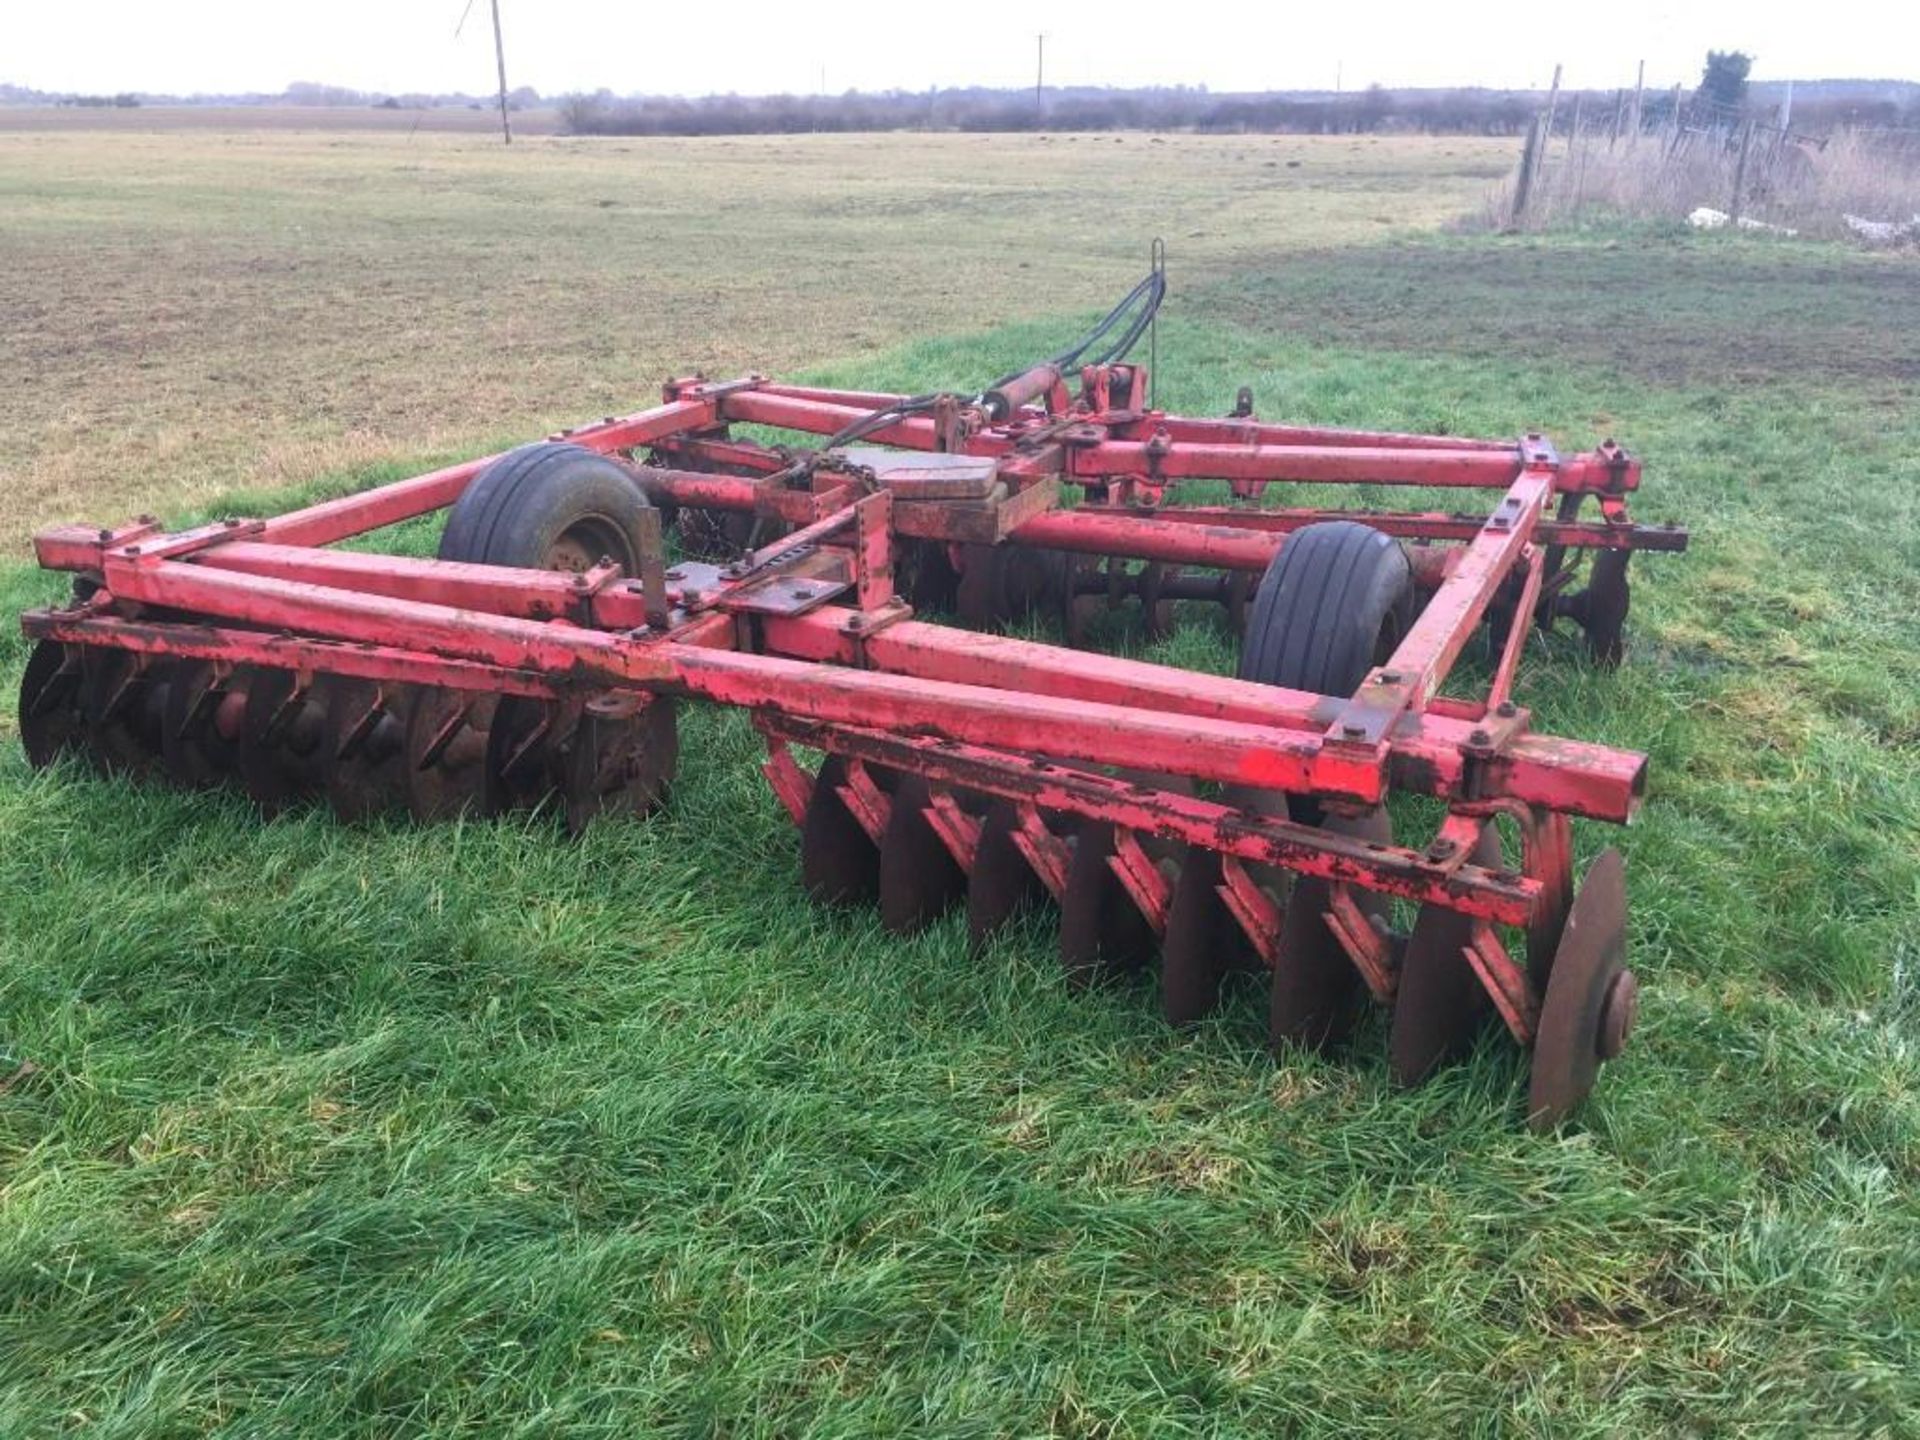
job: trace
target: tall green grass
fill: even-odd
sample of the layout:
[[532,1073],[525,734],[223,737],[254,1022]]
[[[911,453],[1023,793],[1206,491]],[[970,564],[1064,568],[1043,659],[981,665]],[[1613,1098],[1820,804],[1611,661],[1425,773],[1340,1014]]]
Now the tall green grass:
[[[755,772],[755,736],[736,714],[685,713],[681,782],[665,815],[566,840],[551,816],[422,830],[300,813],[263,824],[243,801],[29,770],[0,730],[0,1434],[1003,1434],[1912,1433],[1920,1403],[1920,646],[1920,422],[1907,389],[1849,393],[1800,375],[1739,387],[1657,385],[1621,369],[1496,348],[1463,355],[1410,327],[1403,349],[1338,347],[1277,315],[1260,331],[1207,299],[1161,331],[1161,403],[1206,413],[1251,382],[1267,415],[1494,435],[1542,424],[1571,445],[1611,432],[1648,460],[1642,515],[1691,523],[1693,554],[1637,561],[1631,653],[1618,674],[1594,673],[1565,639],[1530,654],[1521,692],[1547,729],[1651,751],[1654,791],[1637,825],[1580,828],[1582,855],[1614,843],[1628,851],[1643,1024],[1578,1124],[1548,1140],[1524,1132],[1525,1058],[1502,1036],[1416,1092],[1389,1086],[1378,1020],[1344,1058],[1267,1055],[1252,990],[1191,1035],[1165,1030],[1148,983],[1069,1000],[1051,968],[1052,922],[1038,916],[976,960],[952,917],[909,942],[800,898],[795,839]],[[914,387],[995,375],[1061,333],[1056,324],[921,345],[819,378]],[[1225,645],[1201,613],[1184,632],[1143,654],[1217,667]],[[52,594],[48,579],[17,568],[0,576],[8,609]],[[15,678],[25,649],[4,635],[0,670]]]

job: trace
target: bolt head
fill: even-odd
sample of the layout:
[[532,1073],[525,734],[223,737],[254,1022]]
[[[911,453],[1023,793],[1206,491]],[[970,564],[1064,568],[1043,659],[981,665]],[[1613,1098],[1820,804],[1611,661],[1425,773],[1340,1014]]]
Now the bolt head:
[[1502,701],[1496,709],[1496,714],[1502,718],[1511,718],[1517,714],[1517,706],[1512,701]]
[[1490,732],[1484,729],[1475,729],[1470,733],[1469,740],[1472,745],[1479,746],[1485,746],[1490,744],[1492,738]]

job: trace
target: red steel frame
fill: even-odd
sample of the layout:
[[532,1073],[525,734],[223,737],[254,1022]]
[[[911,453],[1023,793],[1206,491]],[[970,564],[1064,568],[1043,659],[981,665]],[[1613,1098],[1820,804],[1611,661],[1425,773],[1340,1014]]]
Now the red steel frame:
[[[1553,927],[1570,894],[1567,816],[1625,823],[1645,793],[1642,755],[1535,733],[1510,689],[1528,624],[1514,623],[1487,696],[1471,702],[1438,693],[1470,637],[1498,599],[1531,618],[1566,584],[1568,551],[1684,548],[1685,531],[1632,524],[1625,508],[1640,466],[1612,444],[1565,458],[1538,435],[1497,442],[1171,417],[1147,407],[1145,370],[1121,364],[1086,370],[1077,397],[1045,366],[983,398],[893,420],[866,443],[946,455],[945,470],[862,450],[796,467],[791,450],[731,436],[735,423],[829,435],[902,398],[744,379],[671,381],[659,406],[551,436],[609,455],[647,454],[634,472],[657,504],[751,513],[798,529],[727,567],[651,557],[640,576],[520,570],[325,548],[451,505],[491,456],[270,518],[169,533],[150,521],[111,531],[62,526],[36,537],[40,564],[85,575],[100,588],[78,604],[22,617],[31,636],[155,655],[551,698],[612,689],[682,695],[751,708],[767,738],[775,793],[799,816],[812,781],[787,748],[797,742],[844,756],[857,789],[866,764],[916,771],[941,795],[964,789],[1014,800],[1032,820],[1021,841],[1040,876],[1057,890],[1064,867],[1039,814],[1059,810],[1120,827],[1116,869],[1148,917],[1164,919],[1166,898],[1131,836],[1156,835],[1221,852],[1229,906],[1246,921],[1264,916],[1240,863],[1271,864],[1334,882],[1333,917],[1352,920],[1350,886],[1446,907],[1481,920],[1469,955],[1515,1033],[1528,1040],[1540,997],[1488,927]],[[893,562],[909,545],[942,546],[964,567],[999,546],[1080,552],[1228,572],[1262,572],[1295,528],[1337,515],[1405,540],[1427,603],[1394,652],[1351,696],[1324,696],[920,622],[893,592]],[[1426,847],[1378,844],[1102,773],[1100,767],[1315,796],[1335,806],[1372,807],[1398,789],[1445,800],[1450,817]],[[1497,490],[1488,515],[1269,508],[1258,503],[1269,485],[1300,482]],[[1522,819],[1526,853],[1510,868],[1469,863],[1476,828],[1503,810]],[[1371,931],[1349,922],[1342,933],[1376,993],[1392,981]],[[958,806],[938,806],[942,835],[964,867],[975,834]],[[1174,486],[1220,480],[1236,503],[1171,504]],[[1590,496],[1600,518],[1578,518]]]

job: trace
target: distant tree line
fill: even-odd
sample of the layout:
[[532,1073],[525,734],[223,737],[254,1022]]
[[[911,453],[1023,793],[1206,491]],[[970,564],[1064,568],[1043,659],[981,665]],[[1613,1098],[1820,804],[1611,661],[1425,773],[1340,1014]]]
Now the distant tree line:
[[[1049,90],[1038,102],[1033,91],[983,88],[802,95],[672,97],[615,95],[608,91],[567,97],[558,103],[563,124],[572,134],[685,136],[856,132],[902,130],[977,132],[1163,130],[1227,133],[1520,135],[1543,108],[1540,93],[1475,88],[1391,90],[1376,86],[1357,92],[1280,92],[1214,95],[1203,88]],[[1843,125],[1920,126],[1920,84],[1887,91],[1818,91],[1793,106],[1794,129],[1823,131]],[[1775,114],[1780,106],[1747,95],[1742,55],[1728,54],[1709,67],[1710,82],[1680,97],[1692,116],[1708,107],[1733,113]],[[1555,111],[1555,130],[1562,133],[1581,112],[1590,126],[1598,117],[1629,116],[1630,90],[1563,91]],[[1641,124],[1665,126],[1673,115],[1673,91],[1649,91],[1641,97]]]
[[[508,93],[509,109],[524,110],[555,103],[567,130],[579,135],[662,135],[785,134],[902,130],[981,132],[1163,130],[1227,133],[1520,135],[1544,106],[1540,92],[1473,88],[1215,93],[1204,87],[1113,88],[1051,87],[1038,104],[1032,89],[961,88],[806,95],[671,97],[615,94],[607,90],[549,100],[525,85]],[[300,81],[281,91],[187,96],[146,92],[99,95],[53,92],[0,83],[0,105],[112,107],[196,105],[386,109],[491,108],[492,94],[385,93]],[[1920,129],[1920,84],[1899,81],[1821,80],[1800,82],[1793,88],[1792,129],[1821,135],[1839,128]],[[1680,94],[1690,125],[1712,111],[1722,123],[1777,117],[1784,108],[1786,82],[1749,82],[1750,56],[1730,50],[1710,53],[1698,87]],[[1627,115],[1631,90],[1563,91],[1555,110],[1555,133],[1565,133],[1578,113],[1589,126],[1597,116]],[[1652,129],[1671,122],[1674,91],[1649,89],[1642,97],[1641,123]]]
[[1478,89],[1394,91],[1375,86],[1359,92],[1279,92],[1215,95],[1202,88],[1110,89],[1050,89],[1040,101],[1031,90],[973,88],[924,91],[849,92],[831,96],[617,96],[608,91],[569,97],[559,103],[563,123],[573,134],[662,135],[781,134],[900,130],[992,132],[1154,129],[1226,133],[1366,134],[1389,131],[1513,136],[1523,130],[1540,104],[1538,95]]

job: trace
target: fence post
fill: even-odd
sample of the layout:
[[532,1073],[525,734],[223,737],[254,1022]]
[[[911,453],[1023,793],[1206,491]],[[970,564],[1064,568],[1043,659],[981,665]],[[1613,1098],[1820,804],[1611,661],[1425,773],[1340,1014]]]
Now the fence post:
[[1743,126],[1734,179],[1730,208],[1731,223],[1737,225],[1742,216],[1743,196],[1750,152],[1755,128],[1754,122],[1750,120]]
[[1510,221],[1510,228],[1519,229],[1524,227],[1540,145],[1541,119],[1537,116],[1529,123],[1517,177]]

